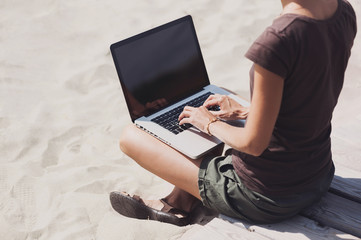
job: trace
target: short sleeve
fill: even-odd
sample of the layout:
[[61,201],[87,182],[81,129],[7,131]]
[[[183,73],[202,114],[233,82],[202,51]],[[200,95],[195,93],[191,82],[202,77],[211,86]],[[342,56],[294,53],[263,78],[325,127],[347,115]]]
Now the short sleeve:
[[263,32],[251,46],[245,55],[249,59],[255,63],[268,70],[284,78],[286,78],[290,70],[290,60],[287,43],[285,42],[285,38],[280,33],[276,32],[273,28],[269,27]]

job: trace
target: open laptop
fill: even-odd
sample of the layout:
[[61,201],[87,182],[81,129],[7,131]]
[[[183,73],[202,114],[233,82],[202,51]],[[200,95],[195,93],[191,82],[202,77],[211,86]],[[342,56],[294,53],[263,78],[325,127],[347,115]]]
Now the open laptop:
[[[208,135],[188,124],[179,127],[178,116],[186,105],[197,107],[202,105],[209,95],[216,93],[226,95],[231,95],[228,91],[210,84],[193,23],[191,16],[186,16],[111,45],[111,51],[130,115],[131,119],[136,126],[189,157],[195,159],[210,151],[222,142],[215,137]],[[236,100],[241,100],[233,95]]]

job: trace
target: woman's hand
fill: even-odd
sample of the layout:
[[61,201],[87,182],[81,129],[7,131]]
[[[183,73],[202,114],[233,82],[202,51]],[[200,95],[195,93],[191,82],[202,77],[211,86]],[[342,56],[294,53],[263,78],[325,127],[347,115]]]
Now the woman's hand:
[[248,115],[249,111],[249,108],[241,105],[233,99],[228,96],[224,95],[215,94],[208,97],[208,99],[204,102],[203,106],[207,108],[209,108],[215,106],[219,106],[221,110],[217,111],[211,111],[212,114],[217,117],[226,120],[246,119]]
[[207,127],[208,123],[217,118],[209,111],[208,111],[206,107],[202,106],[198,108],[190,107],[191,106],[186,106],[183,111],[179,116],[178,120],[180,120],[179,125],[187,124],[185,123],[191,124],[203,132],[207,133]]

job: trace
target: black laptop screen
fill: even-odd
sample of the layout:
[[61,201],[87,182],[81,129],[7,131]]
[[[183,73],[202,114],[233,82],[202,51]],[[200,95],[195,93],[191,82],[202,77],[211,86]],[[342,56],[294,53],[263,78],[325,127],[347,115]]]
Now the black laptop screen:
[[114,60],[132,120],[133,121],[139,117],[149,115],[175,102],[200,90],[209,83],[207,74],[191,17],[187,16],[138,35],[116,43],[111,46],[112,55]]

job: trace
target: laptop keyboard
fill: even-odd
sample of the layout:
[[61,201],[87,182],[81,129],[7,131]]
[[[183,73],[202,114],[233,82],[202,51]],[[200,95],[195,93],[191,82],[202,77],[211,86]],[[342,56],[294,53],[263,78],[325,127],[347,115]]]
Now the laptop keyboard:
[[[180,114],[183,110],[185,106],[200,107],[209,96],[213,94],[213,93],[208,92],[188,102],[157,117],[151,120],[152,121],[158,124],[172,132],[172,133],[177,134],[191,127],[193,125],[189,124],[179,125],[178,118]],[[216,109],[211,109],[214,110],[218,110]]]

